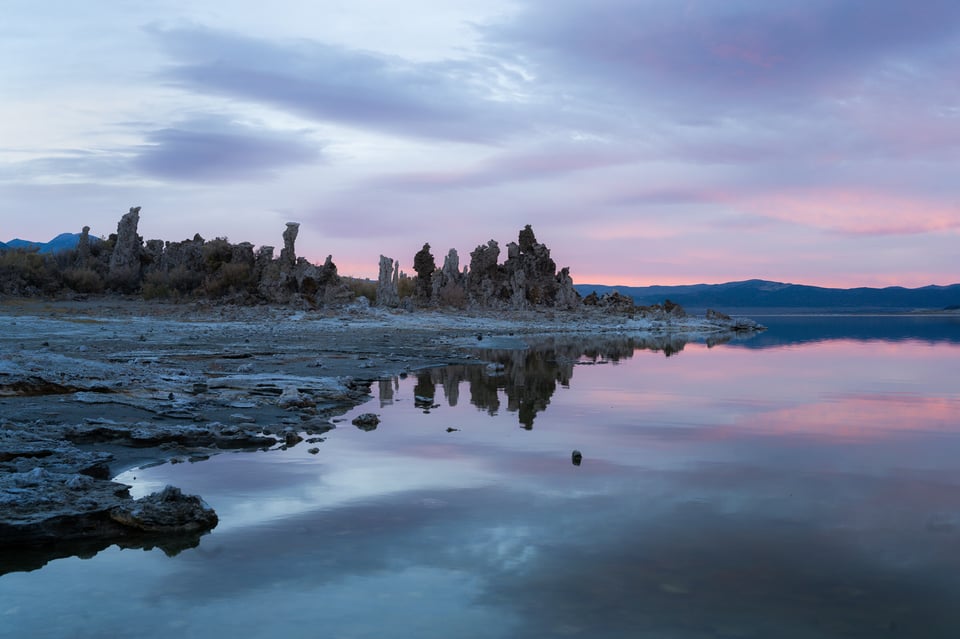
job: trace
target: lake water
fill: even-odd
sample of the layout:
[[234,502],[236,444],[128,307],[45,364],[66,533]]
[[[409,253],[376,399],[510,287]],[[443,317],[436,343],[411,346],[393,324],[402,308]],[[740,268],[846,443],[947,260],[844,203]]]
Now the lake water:
[[[326,637],[339,638],[444,637],[632,637],[661,638],[956,637],[960,631],[960,326],[956,318],[761,318],[771,330],[748,340],[710,346],[692,343],[654,352],[626,339],[548,344],[544,350],[487,352],[504,370],[469,367],[437,369],[375,384],[373,401],[353,411],[319,442],[263,453],[222,454],[200,463],[165,464],[120,476],[140,495],[171,483],[203,496],[221,515],[218,528],[178,554],[111,547],[90,558],[57,558],[40,570],[0,575],[0,637]],[[349,420],[362,412],[378,412],[382,421],[374,431],[359,430]],[[580,466],[571,463],[574,449],[583,452]]]

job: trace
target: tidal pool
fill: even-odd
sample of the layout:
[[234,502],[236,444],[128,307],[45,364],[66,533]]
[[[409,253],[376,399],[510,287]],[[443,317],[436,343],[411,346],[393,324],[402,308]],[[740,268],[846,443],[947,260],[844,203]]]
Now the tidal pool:
[[[628,339],[545,343],[531,351],[487,351],[484,356],[502,366],[436,368],[374,384],[374,399],[350,413],[321,441],[268,452],[219,454],[206,461],[130,470],[119,477],[137,497],[170,483],[202,496],[220,513],[220,525],[196,546],[168,557],[163,551],[106,549],[89,558],[56,559],[40,570],[0,575],[0,637],[589,637],[955,637],[960,622],[960,328],[949,319],[905,329],[901,320],[887,317],[888,329],[837,334],[836,321],[818,338],[772,321],[762,340],[651,351]],[[351,418],[366,411],[380,414],[381,424],[369,432],[350,425]],[[575,448],[584,456],[578,467],[570,459]]]

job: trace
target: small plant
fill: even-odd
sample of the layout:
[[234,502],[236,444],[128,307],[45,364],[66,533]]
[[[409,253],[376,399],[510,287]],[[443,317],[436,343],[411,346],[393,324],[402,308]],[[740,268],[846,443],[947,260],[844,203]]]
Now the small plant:
[[248,292],[252,285],[252,270],[248,264],[228,262],[220,264],[218,270],[205,278],[203,285],[203,291],[209,297],[213,298],[222,297],[229,294]]
[[142,287],[142,297],[147,300],[158,299],[166,299],[170,298],[173,292],[169,282],[168,274],[157,271],[148,274],[144,279]]
[[33,250],[12,249],[0,252],[0,291],[13,295],[50,294],[56,293],[63,288],[62,276],[54,261],[46,258]]
[[66,286],[78,293],[83,293],[87,294],[96,293],[102,293],[105,287],[103,279],[97,272],[89,268],[71,268],[63,271],[63,279]]
[[401,271],[398,278],[398,295],[400,299],[411,297],[415,291],[415,278],[410,277]]
[[373,305],[376,301],[376,295],[377,283],[369,279],[351,278],[344,277],[343,280],[353,293],[355,297],[366,297]]
[[229,263],[232,259],[232,248],[227,239],[222,237],[219,237],[204,244],[202,250],[203,257],[207,272],[213,272],[219,270],[224,264]]
[[449,282],[439,289],[438,294],[438,298],[441,304],[447,306],[459,309],[465,308],[467,304],[467,299],[465,290],[461,285]]

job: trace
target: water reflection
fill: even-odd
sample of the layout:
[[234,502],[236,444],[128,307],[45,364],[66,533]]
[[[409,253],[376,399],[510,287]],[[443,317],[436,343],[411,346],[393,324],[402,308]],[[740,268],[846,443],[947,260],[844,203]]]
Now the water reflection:
[[[447,406],[456,407],[460,399],[460,384],[467,384],[471,404],[495,416],[504,407],[509,413],[516,413],[520,424],[524,429],[531,430],[538,415],[546,410],[558,387],[569,387],[576,365],[617,364],[632,357],[639,351],[658,352],[669,358],[682,352],[690,340],[682,336],[664,335],[642,339],[627,337],[542,338],[530,341],[528,349],[477,349],[478,354],[487,366],[462,365],[422,370],[414,373],[416,383],[413,390],[415,406],[427,412],[438,407],[438,387]],[[401,378],[378,381],[380,408],[393,404]],[[736,335],[712,336],[704,342],[710,348],[734,340]],[[749,334],[738,339],[750,339]]]
[[[687,343],[681,357],[665,358],[625,339],[598,344],[547,343],[542,350],[484,352],[493,366],[440,368],[378,383],[380,426],[370,433],[349,426],[351,418],[372,409],[361,405],[311,455],[303,445],[267,453],[217,456],[201,464],[166,465],[135,472],[142,491],[168,482],[208,498],[222,522],[199,546],[169,559],[157,553],[101,552],[92,562],[57,561],[36,572],[0,577],[0,636],[122,636],[134,627],[141,637],[278,636],[539,638],[544,637],[799,638],[954,637],[960,624],[960,422],[960,347],[911,341],[832,341],[758,351]],[[573,466],[571,450],[583,450],[582,466]]]
[[791,345],[808,344],[829,341],[855,341],[888,342],[914,341],[932,344],[960,344],[960,313],[947,314],[926,314],[887,316],[834,316],[788,315],[756,316],[757,320],[766,326],[768,330],[736,345],[751,349],[768,349]]
[[74,556],[87,559],[112,546],[129,550],[140,549],[146,551],[157,549],[161,551],[168,557],[174,557],[186,550],[195,548],[199,545],[201,537],[207,533],[187,533],[180,535],[140,533],[118,541],[114,536],[107,540],[73,539],[52,544],[46,544],[33,547],[21,546],[14,548],[0,547],[0,576],[10,572],[31,571],[41,568],[54,560]]

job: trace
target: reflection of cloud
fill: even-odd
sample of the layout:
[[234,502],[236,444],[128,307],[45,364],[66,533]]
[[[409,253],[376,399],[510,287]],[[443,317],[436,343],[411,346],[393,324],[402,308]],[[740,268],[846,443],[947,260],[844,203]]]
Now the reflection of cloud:
[[[456,618],[487,610],[496,631],[497,619],[523,623],[508,635],[540,638],[562,628],[588,630],[592,636],[618,636],[641,628],[675,637],[702,636],[704,628],[740,627],[762,636],[777,636],[777,628],[815,628],[826,636],[842,636],[841,628],[864,628],[863,637],[894,624],[915,636],[943,637],[959,621],[948,583],[959,567],[949,534],[930,535],[924,525],[930,515],[959,507],[955,491],[924,491],[925,480],[848,475],[814,477],[810,482],[779,469],[708,465],[693,471],[622,476],[621,481],[600,480],[606,490],[586,498],[518,492],[517,486],[404,493],[303,513],[283,523],[217,532],[201,545],[209,552],[184,555],[174,572],[157,584],[157,591],[193,610],[217,607],[221,601],[250,601],[253,608],[272,605],[273,597],[312,597],[329,590],[349,592],[337,614],[329,607],[315,613],[329,631],[359,623],[379,594],[414,587],[421,596],[403,599],[410,618],[436,613],[438,600],[446,602],[444,614]],[[446,600],[454,575],[469,575],[475,590],[471,596]],[[410,583],[410,573],[445,577]],[[377,584],[375,591],[357,586]]]
[[858,442],[888,438],[901,439],[908,433],[924,433],[951,432],[956,426],[956,417],[960,411],[960,398],[923,396],[898,393],[894,395],[872,394],[833,396],[819,402],[778,409],[756,415],[713,434],[717,437],[749,438],[758,433],[773,436],[802,435],[839,441]]

